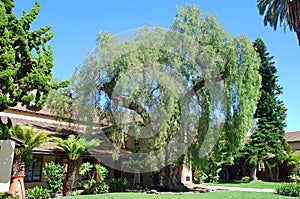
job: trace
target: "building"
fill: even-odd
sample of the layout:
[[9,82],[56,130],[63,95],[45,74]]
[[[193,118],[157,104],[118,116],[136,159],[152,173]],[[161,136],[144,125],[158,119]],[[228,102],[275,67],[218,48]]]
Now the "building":
[[295,153],[300,154],[300,131],[294,131],[292,132],[286,132],[285,137],[285,138],[289,144],[295,152]]
[[[13,125],[19,123],[23,125],[30,125],[36,128],[40,131],[45,131],[49,132],[49,136],[53,136],[65,138],[71,134],[77,134],[81,132],[84,127],[83,125],[73,123],[65,121],[58,121],[56,116],[47,111],[43,110],[37,112],[28,110],[20,106],[12,107],[0,113],[1,121],[6,121],[9,117],[12,121]],[[156,172],[152,172],[139,174],[127,173],[114,169],[116,164],[120,164],[120,162],[113,160],[114,151],[110,145],[105,142],[102,142],[99,147],[93,149],[78,159],[78,165],[84,162],[97,163],[101,160],[105,162],[104,166],[109,170],[109,174],[107,180],[115,178],[126,177],[129,181],[144,185],[157,185],[159,184],[152,179],[155,175],[158,179],[159,177]],[[35,161],[31,163],[29,167],[25,169],[26,174],[25,179],[25,188],[30,188],[39,185],[43,185],[43,175],[42,170],[47,162],[53,161],[62,165],[64,165],[68,160],[68,155],[53,142],[47,142],[42,146],[34,148],[33,151]],[[96,132],[98,130],[103,133],[96,134],[100,140],[105,140],[104,132],[109,129],[110,125],[106,123],[102,123],[95,127]],[[133,147],[136,144],[133,137],[128,137],[124,146],[125,150]],[[186,172],[181,173],[182,181],[185,183],[191,181],[191,171],[187,170]],[[128,149],[128,155],[131,153]],[[126,152],[122,154],[126,156]],[[185,168],[181,169],[185,172]],[[82,178],[85,179],[86,175]]]

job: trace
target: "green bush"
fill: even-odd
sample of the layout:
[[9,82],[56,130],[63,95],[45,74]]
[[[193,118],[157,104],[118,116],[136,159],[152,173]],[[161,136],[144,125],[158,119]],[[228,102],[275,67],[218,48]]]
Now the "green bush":
[[248,176],[244,176],[243,178],[242,176],[241,182],[246,183],[250,182],[250,179],[252,179]]
[[280,195],[289,196],[300,196],[300,186],[294,183],[285,183],[283,184],[282,184],[276,187],[276,193]]
[[51,193],[51,196],[53,196],[61,191],[62,186],[63,182],[62,182],[65,177],[65,174],[62,173],[63,167],[58,164],[54,163],[56,162],[51,162],[47,163],[46,161],[44,169],[43,170],[44,177],[44,181],[47,185],[47,186]]
[[108,173],[107,167],[106,169],[104,166],[101,166],[97,164],[94,165],[94,166],[97,171],[99,179],[101,180],[99,181],[102,181],[107,177]]
[[112,191],[115,192],[119,192],[123,191],[127,188],[129,188],[130,184],[128,180],[125,178],[120,178],[116,179],[113,179],[111,183]]
[[[84,163],[80,166],[79,171],[80,175],[83,175],[88,174],[90,178],[89,182],[84,185],[83,185],[85,189],[85,194],[93,194],[91,193],[97,194],[108,193],[109,188],[107,184],[104,181],[108,174],[108,170],[104,167],[97,164],[90,164],[89,162],[85,162],[87,163]],[[100,181],[98,182],[93,179],[93,173],[91,172],[94,167],[97,171],[98,176]]]
[[27,189],[26,192],[26,199],[49,199],[50,197],[50,191],[48,189],[44,188],[41,186],[36,186],[31,189]]
[[195,183],[200,184],[205,182],[205,181],[208,177],[208,176],[204,171],[196,169],[194,173],[194,179]]
[[0,195],[0,199],[19,199],[19,196],[14,196],[9,193],[5,193],[4,195]]
[[97,182],[96,185],[96,187],[94,191],[94,194],[101,194],[108,193],[109,189],[108,185],[103,181],[99,182]]

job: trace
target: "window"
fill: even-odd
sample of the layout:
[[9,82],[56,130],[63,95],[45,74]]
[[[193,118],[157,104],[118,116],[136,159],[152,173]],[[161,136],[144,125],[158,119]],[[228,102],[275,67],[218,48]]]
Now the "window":
[[34,157],[35,161],[31,162],[25,169],[25,182],[40,181],[41,181],[42,165],[42,156],[38,156],[40,157]]

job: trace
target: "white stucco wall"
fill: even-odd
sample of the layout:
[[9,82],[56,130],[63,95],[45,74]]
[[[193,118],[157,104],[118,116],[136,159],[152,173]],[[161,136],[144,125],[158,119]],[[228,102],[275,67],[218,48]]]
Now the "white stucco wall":
[[0,192],[7,192],[9,191],[11,175],[13,159],[14,154],[15,142],[8,140],[0,140],[0,183]]
[[184,184],[188,183],[192,183],[192,170],[186,166],[184,165],[182,165],[181,168],[181,182]]

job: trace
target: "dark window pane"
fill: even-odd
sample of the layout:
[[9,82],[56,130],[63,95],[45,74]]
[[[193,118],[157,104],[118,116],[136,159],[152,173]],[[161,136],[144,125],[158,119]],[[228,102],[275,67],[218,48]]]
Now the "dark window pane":
[[40,155],[39,157],[35,157],[35,161],[29,164],[29,166],[25,168],[25,180],[26,182],[35,181],[40,181],[41,179],[42,163],[42,158]]

